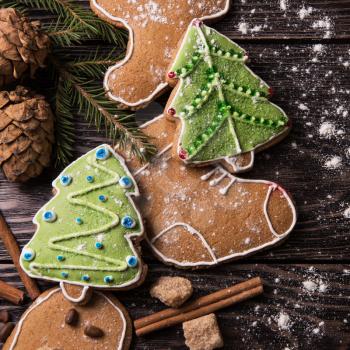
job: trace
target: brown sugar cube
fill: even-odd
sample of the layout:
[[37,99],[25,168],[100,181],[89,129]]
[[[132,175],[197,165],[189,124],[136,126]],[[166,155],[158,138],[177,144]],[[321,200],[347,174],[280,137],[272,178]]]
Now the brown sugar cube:
[[151,296],[158,299],[168,306],[175,308],[179,307],[186,301],[190,298],[193,292],[192,284],[188,279],[180,277],[162,277],[157,280],[157,282],[151,287],[150,292]]
[[220,348],[224,345],[220,330],[217,321],[215,314],[210,314],[205,316],[189,321],[183,323],[184,334],[186,341],[186,345],[192,350],[210,350]]

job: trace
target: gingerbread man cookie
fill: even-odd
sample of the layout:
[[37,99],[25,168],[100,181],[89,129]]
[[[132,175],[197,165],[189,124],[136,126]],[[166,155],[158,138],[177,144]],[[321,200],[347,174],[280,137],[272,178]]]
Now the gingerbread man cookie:
[[176,126],[162,115],[143,126],[143,131],[153,139],[160,151],[149,164],[142,167],[134,160],[128,163],[138,183],[141,195],[137,203],[146,222],[148,241],[155,254],[163,262],[182,268],[188,267],[195,268],[212,266],[252,254],[282,242],[289,235],[296,223],[296,211],[291,199],[284,189],[271,181],[242,179],[234,176],[221,167],[187,167],[176,157],[172,156],[172,148],[177,146],[173,138]]
[[73,304],[67,300],[59,288],[54,288],[42,294],[23,315],[19,322],[4,345],[4,350],[18,350],[22,349],[31,350],[51,350],[62,349],[77,350],[81,349],[88,350],[103,350],[108,349],[121,350],[125,350],[129,349],[132,336],[132,326],[130,318],[127,312],[117,299],[109,295],[97,292],[94,292],[89,302],[83,306],[78,306]]
[[186,30],[188,25],[193,18],[200,18],[204,20],[215,20],[227,13],[230,5],[230,0],[203,0],[199,1],[191,0],[182,0],[178,1],[172,0],[90,0],[91,7],[96,14],[107,21],[119,27],[125,27],[129,32],[129,42],[126,57],[108,70],[105,76],[104,85],[109,97],[125,107],[132,109],[139,109],[146,105],[159,95],[167,88],[166,71],[178,42]]

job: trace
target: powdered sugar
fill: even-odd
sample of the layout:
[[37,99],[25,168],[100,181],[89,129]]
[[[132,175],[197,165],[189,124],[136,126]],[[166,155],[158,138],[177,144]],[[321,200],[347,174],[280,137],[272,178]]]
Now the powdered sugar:
[[290,318],[290,316],[286,313],[282,311],[283,312],[280,312],[277,318],[277,324],[279,329],[284,330],[289,330],[292,324]]
[[247,34],[248,32],[248,24],[245,22],[240,22],[238,25],[238,30],[243,34]]
[[247,22],[243,21],[241,21],[238,25],[238,31],[245,35],[249,33],[253,34],[253,36],[255,32],[256,33],[260,32],[263,28],[266,28],[266,25],[256,25],[251,27]]
[[304,103],[300,103],[298,106],[299,109],[303,111],[309,111],[309,107],[305,104]]
[[331,122],[330,122],[326,121],[328,122],[324,122],[320,125],[319,132],[320,136],[325,138],[329,139],[336,134],[336,129],[335,125]]
[[325,49],[325,46],[321,44],[317,44],[313,45],[313,51],[317,53],[323,53]]
[[313,292],[318,292],[323,293],[327,291],[328,287],[328,285],[321,279],[309,279],[307,280],[302,282],[303,288],[308,292],[315,293]]
[[350,207],[349,207],[345,209],[343,213],[344,218],[349,219],[350,219]]
[[312,28],[316,29],[320,29],[325,32],[324,33],[323,37],[325,38],[329,38],[332,36],[333,32],[334,24],[330,17],[326,16],[322,18],[313,22],[312,27]]
[[307,17],[311,15],[310,14],[315,10],[310,6],[306,8],[304,5],[299,11],[298,14],[300,19],[302,20]]
[[333,169],[338,169],[342,167],[343,166],[342,162],[342,158],[339,156],[333,155],[335,156],[329,156],[325,162],[324,165],[325,168],[335,170]]
[[286,11],[289,4],[288,5],[288,0],[280,0],[280,8],[282,11]]

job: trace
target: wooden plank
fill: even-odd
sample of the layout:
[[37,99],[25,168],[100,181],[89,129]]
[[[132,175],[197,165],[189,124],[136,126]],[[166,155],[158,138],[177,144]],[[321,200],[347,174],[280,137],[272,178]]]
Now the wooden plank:
[[[268,179],[282,184],[294,196],[299,214],[298,224],[296,229],[282,246],[254,257],[249,261],[294,261],[350,261],[350,242],[349,219],[345,218],[345,211],[350,205],[348,194],[350,186],[349,165],[349,130],[350,90],[349,69],[345,63],[350,60],[350,44],[316,47],[319,52],[315,52],[315,45],[265,44],[244,44],[252,60],[250,67],[274,87],[275,93],[273,101],[286,110],[294,125],[291,135],[281,144],[257,156],[255,167],[246,177]],[[35,213],[51,196],[51,181],[57,173],[53,170],[47,170],[44,175],[26,185],[10,184],[0,176],[0,207],[22,246],[30,238],[34,230],[31,219]],[[80,121],[77,125],[77,155],[105,141],[104,136]],[[347,132],[342,135],[333,135],[328,139],[320,136],[320,126],[326,122],[334,124],[335,130]],[[328,169],[325,165],[329,157],[342,157],[341,167],[337,169]],[[162,107],[155,105],[138,114],[151,118],[161,112]],[[8,261],[8,257],[0,242],[0,261]],[[166,96],[161,100],[166,102]]]
[[[292,349],[344,350],[350,347],[350,311],[349,296],[350,290],[349,283],[350,265],[297,265],[271,264],[267,265],[243,264],[239,265],[231,264],[209,271],[180,271],[175,274],[189,278],[193,283],[196,297],[207,294],[253,276],[260,276],[264,279],[265,290],[264,295],[239,305],[218,312],[217,316],[225,341],[225,349],[249,350],[266,349],[282,350],[287,348]],[[168,267],[160,265],[151,265],[147,282],[139,289],[125,293],[118,293],[117,295],[130,312],[133,320],[164,308],[162,304],[149,296],[149,288],[158,276],[173,274]],[[184,341],[181,326],[154,333],[142,338],[134,339],[132,349],[184,349]],[[11,265],[0,265],[0,275],[9,282],[13,282],[16,287],[22,287]],[[0,300],[0,308],[7,308],[18,319],[27,306],[15,307]]]
[[[274,101],[286,110],[294,124],[293,133],[280,145],[257,156],[255,169],[245,177],[270,179],[279,182],[291,192],[296,202],[299,214],[298,226],[286,243],[279,247],[245,260],[242,264],[232,263],[204,271],[180,271],[164,266],[155,259],[144,243],[144,256],[151,269],[145,285],[135,291],[117,294],[135,319],[162,308],[162,304],[149,298],[149,287],[159,275],[180,275],[190,278],[194,284],[196,296],[207,294],[234,282],[258,275],[264,277],[266,288],[264,296],[218,313],[219,322],[225,339],[225,349],[246,350],[269,349],[280,350],[293,349],[344,350],[350,348],[349,308],[349,286],[350,266],[343,264],[350,261],[350,241],[349,218],[345,217],[350,204],[349,194],[350,186],[349,166],[350,154],[349,126],[350,94],[349,64],[350,58],[350,2],[346,0],[233,0],[234,5],[228,16],[216,26],[222,33],[239,42],[250,53],[252,69],[272,85],[275,91]],[[51,181],[58,173],[52,169],[46,171],[41,177],[25,185],[9,184],[0,174],[0,207],[21,245],[26,243],[34,231],[31,219],[34,214],[51,196]],[[181,326],[134,340],[132,349],[185,349]],[[77,118],[77,141],[76,156],[105,141],[104,137],[86,124],[81,118]],[[24,290],[7,253],[0,242],[0,274],[1,278]],[[17,321],[29,304],[17,307],[0,300],[0,309],[9,309]],[[156,104],[139,114],[139,118],[148,119],[161,112],[162,106]],[[92,47],[82,46],[65,50],[72,56],[89,53]],[[335,161],[341,157],[340,167],[331,170],[329,160]],[[41,11],[32,13],[33,17],[45,19]],[[330,138],[322,137],[323,130],[330,130]],[[42,291],[51,284],[41,283]],[[164,105],[167,95],[158,100]],[[321,262],[338,263],[321,266]],[[86,6],[88,0],[77,0]]]
[[350,35],[350,3],[346,0],[277,0],[273,1],[265,0],[254,0],[250,1],[242,0],[235,0],[228,16],[221,21],[217,26],[221,32],[236,39],[251,40],[302,40],[311,39],[322,40],[347,39]]
[[[308,39],[324,41],[339,40],[345,40],[350,38],[350,4],[348,0],[273,0],[232,0],[233,4],[227,16],[223,19],[216,26],[221,32],[236,39],[248,41],[271,40],[269,41],[284,40],[300,40],[304,41]],[[33,18],[50,19],[51,17],[38,10],[32,13]],[[88,6],[89,0],[77,0],[84,6]]]

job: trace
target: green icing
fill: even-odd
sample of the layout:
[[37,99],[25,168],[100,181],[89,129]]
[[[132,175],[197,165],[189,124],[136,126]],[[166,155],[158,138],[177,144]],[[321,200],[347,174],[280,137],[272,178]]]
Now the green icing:
[[186,160],[191,162],[206,162],[236,155],[253,150],[260,145],[268,142],[282,132],[287,126],[288,118],[280,108],[268,101],[269,91],[269,86],[258,77],[245,65],[246,57],[244,50],[227,38],[211,28],[202,24],[199,26],[191,25],[188,30],[176,59],[171,69],[181,80],[181,85],[174,98],[171,106],[184,123],[180,139],[180,147],[186,151]]
[[[130,284],[137,280],[141,272],[141,266],[129,267],[127,263],[127,257],[136,255],[132,248],[132,243],[127,240],[126,235],[138,236],[142,234],[142,227],[140,223],[139,216],[127,194],[135,192],[135,184],[122,161],[115,155],[109,146],[103,145],[89,152],[67,167],[58,178],[52,184],[58,191],[55,197],[35,214],[34,222],[38,225],[37,230],[31,241],[24,247],[21,259],[22,266],[27,273],[34,277],[44,278],[59,281],[64,281],[98,287],[119,287]],[[105,160],[96,160],[96,151],[102,147],[109,150],[110,156]],[[124,216],[129,216],[134,219],[136,225],[132,228],[126,228],[120,223]],[[43,214],[47,211],[53,211],[57,216],[55,222],[48,222],[43,219]],[[127,189],[119,184],[119,180],[124,176],[128,177],[132,183],[131,187]],[[72,179],[71,184],[64,186],[61,182],[61,175],[69,175]],[[31,261],[24,260],[24,256],[27,251],[36,253]],[[93,176],[93,182],[87,182],[87,176]],[[104,202],[98,197],[103,195],[108,199]],[[79,225],[76,221],[77,217],[83,221]],[[84,281],[83,276],[89,276],[89,281]]]

